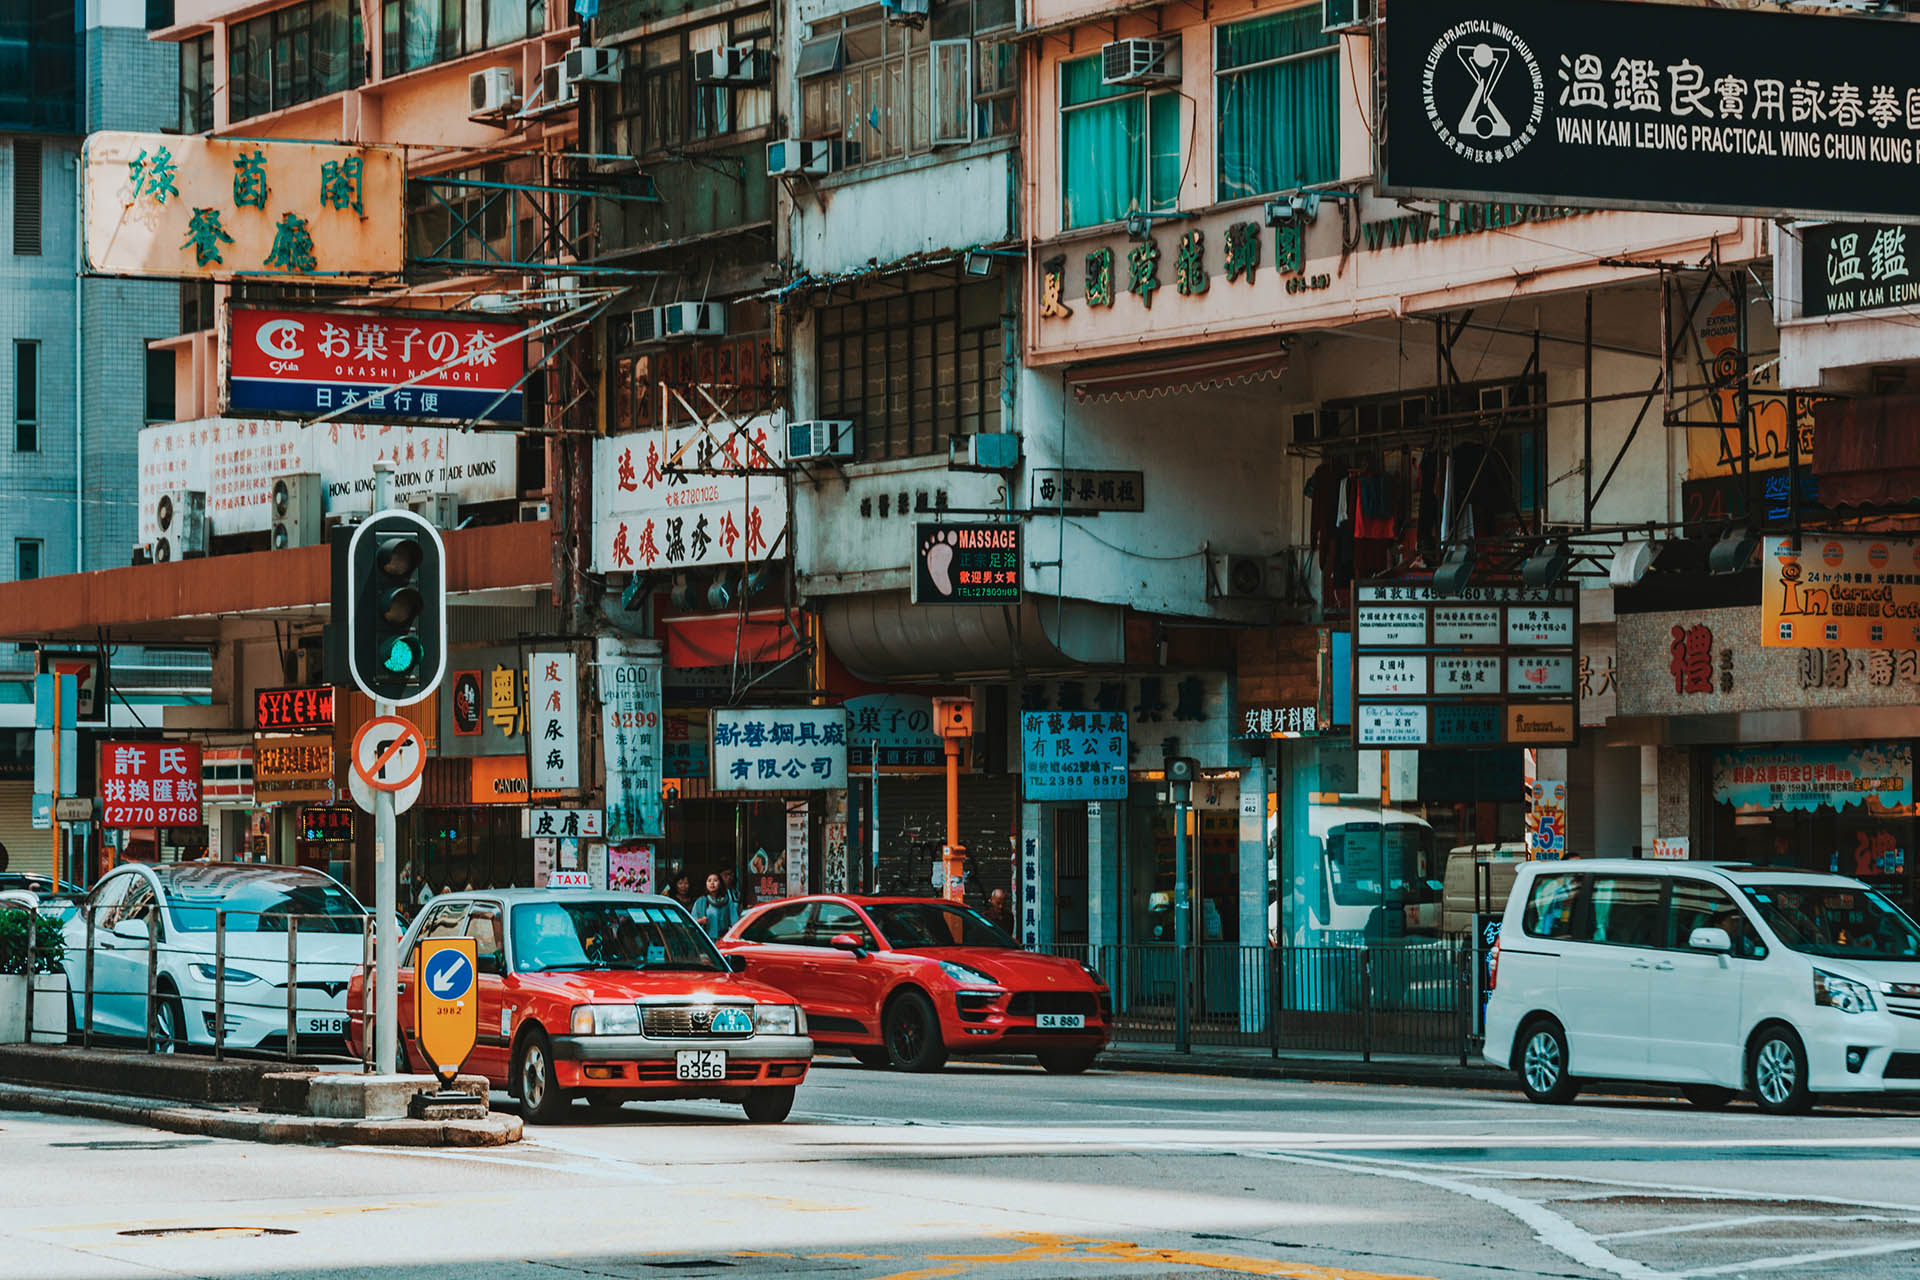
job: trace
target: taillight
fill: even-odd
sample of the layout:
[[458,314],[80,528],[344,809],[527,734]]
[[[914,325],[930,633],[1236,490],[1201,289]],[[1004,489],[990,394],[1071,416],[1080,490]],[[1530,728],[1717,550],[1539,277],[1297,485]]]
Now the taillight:
[[1497,985],[1497,978],[1500,950],[1500,942],[1496,939],[1489,953],[1486,989],[1490,992],[1494,990]]

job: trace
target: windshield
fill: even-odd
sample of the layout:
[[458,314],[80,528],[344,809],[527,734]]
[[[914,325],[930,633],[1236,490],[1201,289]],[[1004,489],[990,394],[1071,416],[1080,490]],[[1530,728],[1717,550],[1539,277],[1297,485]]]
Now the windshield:
[[643,969],[727,972],[727,966],[689,915],[673,905],[596,900],[518,904],[511,910],[515,968],[520,972],[583,969]]
[[869,905],[866,910],[893,949],[961,946],[974,947],[1019,948],[1014,939],[971,909],[948,903],[924,902]]
[[1435,885],[1433,834],[1429,827],[1405,823],[1388,824],[1384,829],[1377,823],[1349,823],[1330,830],[1324,840],[1334,900],[1341,905],[1378,906],[1387,901],[1400,904],[1438,902],[1440,894]]
[[169,918],[174,929],[184,932],[215,932],[217,911],[225,911],[227,932],[260,933],[286,933],[290,914],[299,917],[298,928],[301,933],[362,934],[366,911],[341,884],[322,874],[295,868],[271,869],[256,867],[212,866],[178,870],[164,878]]
[[1759,910],[1764,920],[1788,948],[1811,955],[1868,960],[1920,960],[1920,928],[1877,891],[1839,886],[1778,884],[1742,886],[1745,894]]

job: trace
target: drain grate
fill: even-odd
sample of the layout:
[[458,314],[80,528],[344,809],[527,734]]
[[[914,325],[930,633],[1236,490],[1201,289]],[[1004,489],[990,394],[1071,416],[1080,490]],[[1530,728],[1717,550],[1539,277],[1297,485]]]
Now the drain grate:
[[657,1270],[683,1270],[731,1268],[737,1265],[730,1261],[715,1259],[676,1259],[645,1262],[640,1265],[644,1267]]
[[191,1226],[185,1227],[147,1228],[122,1230],[116,1234],[126,1237],[155,1238],[252,1238],[274,1236],[291,1236],[298,1233],[290,1229],[255,1226]]
[[175,1139],[171,1140],[104,1140],[49,1143],[49,1147],[97,1151],[151,1151],[171,1150],[210,1144],[212,1139]]

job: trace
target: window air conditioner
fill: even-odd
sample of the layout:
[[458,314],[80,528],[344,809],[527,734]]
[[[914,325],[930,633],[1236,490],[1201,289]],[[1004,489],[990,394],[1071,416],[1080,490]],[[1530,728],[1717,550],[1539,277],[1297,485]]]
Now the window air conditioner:
[[563,62],[565,78],[571,82],[617,82],[620,78],[623,59],[619,50],[587,46],[578,46],[567,51]]
[[1101,49],[1102,84],[1106,86],[1126,86],[1172,84],[1180,81],[1179,48],[1177,41],[1165,39],[1129,38],[1104,44]]
[[750,44],[738,44],[695,53],[694,76],[696,83],[709,84],[749,85],[766,83],[770,78],[770,56],[766,51],[756,49]]
[[632,341],[636,345],[706,337],[723,336],[726,332],[726,304],[715,302],[680,302],[637,310],[631,313]]
[[409,509],[426,519],[439,530],[452,530],[459,525],[459,501],[457,495],[450,493],[432,493],[411,500],[408,504]]
[[542,88],[540,101],[530,109],[536,114],[557,111],[575,106],[578,99],[577,85],[566,76],[566,63],[555,63],[544,66],[542,70]]
[[786,428],[788,435],[788,456],[790,460],[849,458],[853,457],[853,423],[849,420],[808,420],[789,423]]
[[1339,33],[1366,29],[1374,16],[1374,0],[1322,0],[1323,11],[1322,24],[1323,33]]
[[322,541],[323,509],[323,483],[319,473],[296,473],[273,476],[270,490],[271,516],[271,548],[276,550],[317,545]]
[[981,471],[1011,471],[1018,468],[1020,461],[1020,436],[1010,432],[978,433],[956,436],[949,441],[949,465],[951,469]]
[[798,139],[782,139],[767,144],[767,171],[770,176],[822,175],[832,172],[835,166],[835,154],[833,140]]
[[152,545],[152,559],[157,563],[207,555],[210,532],[206,515],[206,496],[204,491],[165,491],[156,499],[155,514],[156,536]]
[[529,500],[518,503],[518,522],[535,522],[549,520],[551,516],[550,502]]
[[930,14],[930,0],[883,0],[883,9],[887,23],[919,27],[925,23]]
[[490,67],[471,73],[468,78],[469,118],[485,118],[503,115],[513,110],[518,103],[514,72],[508,67]]

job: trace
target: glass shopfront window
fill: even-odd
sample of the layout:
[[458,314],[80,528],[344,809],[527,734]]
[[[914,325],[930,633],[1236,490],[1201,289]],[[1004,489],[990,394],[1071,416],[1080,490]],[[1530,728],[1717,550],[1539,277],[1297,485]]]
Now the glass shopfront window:
[[408,908],[416,907],[428,897],[450,891],[534,886],[533,843],[520,835],[522,811],[517,805],[491,808],[453,808],[418,810],[401,817],[401,823],[410,823],[411,862],[401,868],[400,897]]

